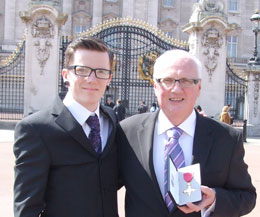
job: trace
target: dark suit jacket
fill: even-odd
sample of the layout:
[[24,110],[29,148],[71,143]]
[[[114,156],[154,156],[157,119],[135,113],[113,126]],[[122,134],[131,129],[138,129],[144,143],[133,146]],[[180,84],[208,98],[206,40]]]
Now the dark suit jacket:
[[[229,126],[215,121],[197,114],[197,118],[193,148],[193,154],[194,156],[193,163],[200,163],[202,184],[216,189],[216,202],[215,211],[212,217],[235,217],[243,215],[251,211],[255,205],[256,199],[255,189],[252,184],[250,176],[247,171],[247,165],[243,162],[244,152],[242,134],[238,131]],[[174,217],[201,217],[201,212],[186,215],[176,208],[170,215],[159,188],[154,169],[153,162],[153,137],[155,124],[159,111],[156,112],[137,115],[133,116],[122,121],[117,132],[116,140],[119,145],[120,155],[120,170],[126,190],[125,209],[126,217],[165,217],[169,216]]]
[[126,112],[125,108],[122,104],[118,104],[114,106],[113,110],[114,110],[117,117],[117,120],[120,121],[124,119],[125,119]]
[[40,111],[25,118],[17,124],[15,131],[15,136],[14,153],[16,158],[15,167],[14,202],[14,211],[15,217],[37,217],[42,212],[41,217],[117,217],[117,174],[118,170],[117,159],[117,148],[114,143],[116,127],[116,118],[113,110],[105,106],[101,106],[101,113],[111,122],[112,128],[105,148],[100,158],[96,153],[92,147],[81,126],[74,118],[59,98],[52,107],[48,109]]

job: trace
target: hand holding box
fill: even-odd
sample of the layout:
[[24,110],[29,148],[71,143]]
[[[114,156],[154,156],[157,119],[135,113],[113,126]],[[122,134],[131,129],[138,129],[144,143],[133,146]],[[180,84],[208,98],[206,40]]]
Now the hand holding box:
[[181,206],[191,202],[196,202],[201,200],[202,199],[202,195],[200,187],[201,185],[200,168],[200,164],[196,164],[185,167],[184,167],[177,169],[171,159],[169,158],[168,182],[169,188],[169,194],[171,198],[177,205],[177,206]]

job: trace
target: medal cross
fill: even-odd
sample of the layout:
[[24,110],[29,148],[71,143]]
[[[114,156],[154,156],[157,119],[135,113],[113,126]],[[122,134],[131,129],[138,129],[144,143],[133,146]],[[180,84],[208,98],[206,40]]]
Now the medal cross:
[[191,188],[191,186],[192,185],[188,184],[188,187],[185,191],[184,189],[184,193],[187,193],[189,197],[190,195],[192,195],[190,194],[196,190],[196,189]]

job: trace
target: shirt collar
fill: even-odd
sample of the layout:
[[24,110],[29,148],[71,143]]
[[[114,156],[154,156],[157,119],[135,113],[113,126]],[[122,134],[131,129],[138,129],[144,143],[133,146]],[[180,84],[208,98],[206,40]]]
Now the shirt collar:
[[[196,114],[194,110],[192,112],[185,121],[178,126],[181,129],[187,134],[193,137],[194,137],[195,132],[196,120]],[[158,118],[158,135],[165,133],[168,130],[173,127],[175,126],[171,123],[162,110],[160,110]]]
[[98,104],[97,109],[93,112],[90,111],[80,104],[75,100],[70,92],[69,90],[65,97],[63,101],[64,104],[72,114],[74,118],[78,121],[80,125],[83,125],[85,123],[89,116],[96,114],[98,117],[99,119],[100,117],[100,111],[99,113],[100,104]]

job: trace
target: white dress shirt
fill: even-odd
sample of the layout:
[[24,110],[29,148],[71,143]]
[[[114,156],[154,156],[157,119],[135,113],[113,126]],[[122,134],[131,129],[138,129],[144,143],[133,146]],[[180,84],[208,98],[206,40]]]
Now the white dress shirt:
[[[165,146],[168,140],[167,131],[174,126],[168,119],[165,115],[162,110],[160,110],[157,121],[155,125],[154,139],[153,148],[153,160],[155,172],[162,195],[164,196],[164,152]],[[179,139],[179,143],[183,151],[185,160],[185,165],[187,166],[191,165],[193,159],[192,155],[193,147],[193,142],[195,130],[196,120],[196,115],[194,109],[190,116],[181,124],[178,127],[183,130],[183,133]]]
[[91,129],[90,128],[86,122],[86,121],[90,115],[94,116],[95,114],[98,116],[100,124],[100,133],[102,144],[102,152],[104,149],[108,138],[109,126],[109,120],[102,115],[100,113],[100,105],[99,103],[97,109],[93,112],[90,111],[77,102],[72,96],[72,95],[69,90],[63,101],[64,105],[66,106],[73,116],[82,127],[87,137],[88,137],[89,134]]
[[[153,163],[155,172],[157,179],[163,197],[164,199],[164,152],[165,146],[168,140],[167,132],[170,128],[175,127],[168,119],[165,115],[162,110],[160,110],[155,126],[153,142]],[[193,110],[189,117],[182,123],[177,127],[183,130],[183,132],[179,139],[179,143],[183,151],[185,160],[185,166],[191,165],[193,160],[193,143],[195,131],[196,123],[196,114],[194,110]],[[200,212],[202,217],[208,217],[213,210],[214,212],[215,205],[215,201],[209,209],[204,209]]]

